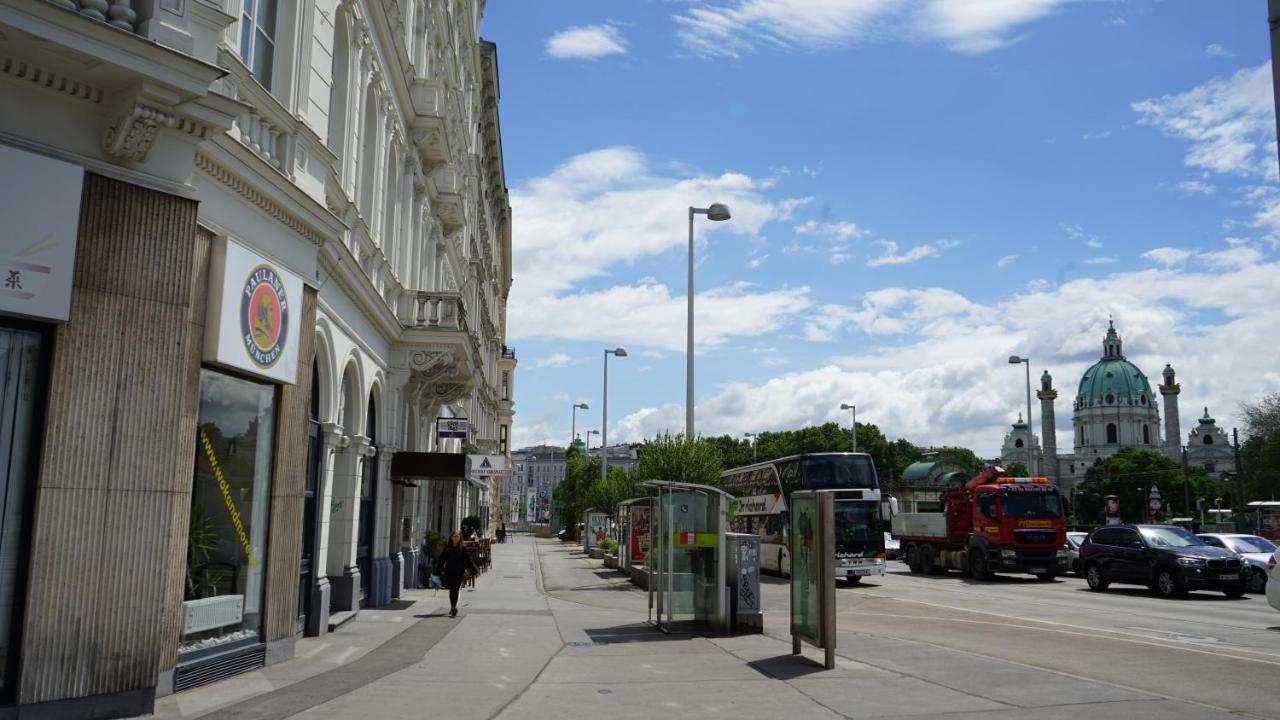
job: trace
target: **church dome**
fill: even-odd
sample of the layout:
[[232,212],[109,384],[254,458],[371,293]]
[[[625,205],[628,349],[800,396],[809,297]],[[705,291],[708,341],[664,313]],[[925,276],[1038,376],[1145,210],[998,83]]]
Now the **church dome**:
[[1084,373],[1080,382],[1076,405],[1081,408],[1116,406],[1155,407],[1155,397],[1147,378],[1135,365],[1126,360],[1122,352],[1122,342],[1111,323],[1104,341],[1104,356]]

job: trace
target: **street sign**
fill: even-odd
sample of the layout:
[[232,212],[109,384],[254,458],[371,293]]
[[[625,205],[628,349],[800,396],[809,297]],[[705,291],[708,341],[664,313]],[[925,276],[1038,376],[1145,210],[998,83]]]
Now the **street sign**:
[[442,418],[437,418],[437,434],[439,439],[466,439],[468,435],[468,428],[469,426],[467,418]]

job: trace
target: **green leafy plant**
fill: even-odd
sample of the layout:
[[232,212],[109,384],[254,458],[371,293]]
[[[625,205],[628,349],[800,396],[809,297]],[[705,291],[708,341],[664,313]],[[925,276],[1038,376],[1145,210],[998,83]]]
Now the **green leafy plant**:
[[472,531],[479,535],[482,525],[480,517],[472,515],[462,519],[461,528],[464,540],[470,538]]
[[203,567],[209,561],[219,544],[219,536],[215,528],[212,516],[197,507],[192,507],[188,536],[186,584],[186,600],[200,597],[201,588],[207,589],[211,586],[215,588],[225,574],[211,571]]
[[599,544],[606,554],[612,555],[616,555],[618,550],[618,542],[615,538],[607,537]]
[[439,533],[434,531],[428,530],[425,535],[422,548],[424,553],[426,566],[429,568],[434,564],[442,551],[446,541],[445,537]]

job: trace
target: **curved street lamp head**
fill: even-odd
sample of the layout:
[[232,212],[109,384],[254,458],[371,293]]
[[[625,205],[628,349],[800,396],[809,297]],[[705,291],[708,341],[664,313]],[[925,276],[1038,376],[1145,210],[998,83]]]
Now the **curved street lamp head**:
[[850,410],[854,409],[855,406],[851,404],[846,403],[842,403],[840,407],[841,410]]
[[1025,362],[1029,362],[1029,358],[1023,358],[1017,355],[1013,355],[1009,357],[1008,362],[1010,364],[1017,364]]
[[714,221],[725,221],[731,219],[731,214],[727,205],[720,203],[712,203],[707,210],[708,219]]
[[606,350],[607,353],[613,354],[618,357],[625,357],[628,355],[627,350],[623,347],[619,347],[611,350]]
[[578,403],[574,405],[575,408],[587,410],[589,408],[588,404],[584,402],[585,403]]

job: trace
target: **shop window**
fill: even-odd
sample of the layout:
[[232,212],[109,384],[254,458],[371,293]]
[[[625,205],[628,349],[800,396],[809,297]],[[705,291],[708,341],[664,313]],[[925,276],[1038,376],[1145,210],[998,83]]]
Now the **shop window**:
[[35,451],[42,435],[38,426],[40,399],[44,393],[44,381],[41,376],[42,334],[5,327],[0,329],[0,500],[3,504],[0,513],[0,645],[0,691],[9,696],[18,652],[15,630],[21,625],[20,609],[24,593],[21,589],[26,555],[23,549],[27,541],[27,508],[32,498]]
[[272,90],[272,77],[274,61],[277,7],[277,0],[244,0],[240,22],[240,57],[261,85],[268,90]]
[[200,380],[200,398],[184,597],[184,615],[181,650],[185,653],[261,642],[268,525],[274,442],[275,386],[202,369]]

